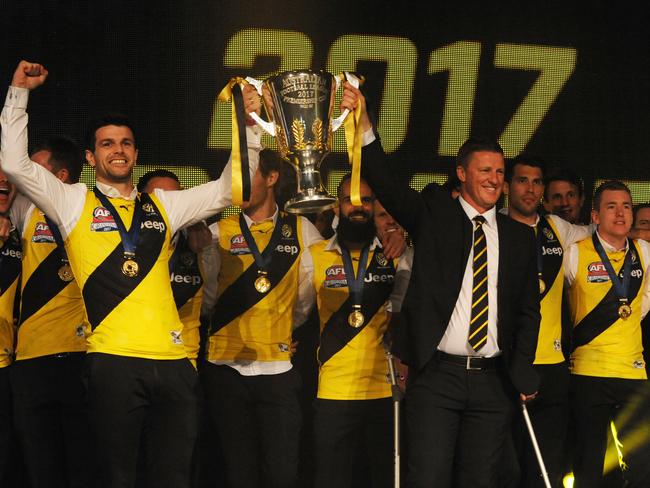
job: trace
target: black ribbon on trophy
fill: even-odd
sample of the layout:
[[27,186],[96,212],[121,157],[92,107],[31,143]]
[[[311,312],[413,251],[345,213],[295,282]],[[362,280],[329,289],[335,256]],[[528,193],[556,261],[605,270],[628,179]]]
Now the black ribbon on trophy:
[[631,274],[632,258],[632,251],[628,240],[625,241],[628,246],[628,250],[625,255],[623,266],[623,276],[620,280],[614,269],[596,233],[593,233],[592,238],[593,244],[607,272],[615,292],[619,300],[618,314],[620,318],[625,320],[631,315],[632,311],[629,301],[629,294]]
[[136,260],[136,250],[139,237],[142,218],[142,210],[139,199],[135,199],[134,212],[130,229],[127,231],[125,225],[116,209],[105,195],[96,187],[93,187],[93,191],[96,196],[113,217],[119,232],[124,252],[124,261],[121,268],[123,274],[128,277],[132,278],[137,276],[139,272],[139,266]]
[[368,261],[369,249],[369,245],[364,246],[359,259],[359,263],[356,276],[355,274],[351,256],[349,251],[345,246],[340,243],[340,245],[345,273],[352,305],[352,311],[348,317],[348,323],[351,327],[358,328],[364,325],[365,319],[361,309],[364,282]]
[[241,232],[245,239],[249,249],[253,255],[255,263],[258,268],[258,275],[254,282],[255,289],[261,294],[265,294],[271,289],[272,285],[268,275],[269,268],[271,264],[273,250],[276,246],[281,236],[281,225],[276,224],[274,228],[269,242],[261,254],[259,249],[245,220],[244,214],[240,212],[239,221]]
[[60,257],[61,263],[57,273],[60,279],[64,282],[69,282],[73,280],[74,276],[71,268],[69,262],[62,237],[62,236],[58,227],[47,215],[44,215],[45,220],[50,231],[55,241],[57,248],[56,252],[58,252]]

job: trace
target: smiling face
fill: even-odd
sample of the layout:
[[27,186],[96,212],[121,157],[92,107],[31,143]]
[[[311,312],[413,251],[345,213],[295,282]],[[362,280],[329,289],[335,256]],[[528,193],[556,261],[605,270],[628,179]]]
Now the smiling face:
[[545,209],[550,212],[559,216],[570,223],[578,223],[580,218],[580,214],[584,201],[584,195],[581,195],[578,187],[568,181],[561,180],[557,180],[549,183],[546,193],[547,200],[544,205]]
[[461,182],[461,196],[473,207],[478,211],[482,213],[494,207],[501,195],[503,189],[505,168],[504,158],[500,153],[488,151],[476,151],[469,157],[466,168],[460,164],[457,168],[457,173],[458,177]]
[[2,170],[0,168],[0,214],[3,215],[7,213],[13,202],[16,192],[15,186],[10,182]]
[[631,228],[633,219],[632,202],[630,194],[626,191],[622,190],[604,190],[600,198],[600,202],[598,208],[592,211],[592,219],[594,223],[598,225],[598,232],[605,240],[611,244],[615,244],[625,239]]
[[126,126],[107,125],[95,130],[95,148],[93,152],[86,150],[86,157],[89,164],[95,168],[97,181],[110,184],[130,182],[133,169],[137,159],[138,152],[135,145],[134,135],[130,128]]
[[515,212],[521,216],[529,218],[535,216],[537,212],[537,208],[544,192],[543,177],[541,168],[524,164],[516,164],[513,169],[512,177],[510,182],[505,184],[505,191],[509,198],[510,213]]

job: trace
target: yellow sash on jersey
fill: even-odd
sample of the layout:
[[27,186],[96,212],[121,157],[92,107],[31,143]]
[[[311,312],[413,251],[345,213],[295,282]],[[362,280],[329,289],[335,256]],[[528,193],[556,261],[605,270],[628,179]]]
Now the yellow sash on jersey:
[[[89,321],[94,330],[88,340],[88,352],[95,352],[153,359],[179,359],[187,357],[181,335],[182,327],[171,290],[169,269],[170,247],[169,221],[163,208],[155,195],[142,194],[140,201],[143,213],[136,258],[140,268],[138,276],[134,278],[125,276],[121,269],[124,258],[120,235],[112,217],[93,192],[88,192],[82,213],[79,221],[66,240],[66,249],[76,278],[81,287]],[[111,202],[119,214],[127,229],[131,226],[136,201],[120,198],[110,198]]]
[[[579,375],[633,379],[646,379],[641,333],[641,306],[643,293],[639,292],[630,297],[632,315],[626,319],[622,319],[615,315],[618,307],[618,299],[611,307],[607,305],[606,319],[611,324],[587,343],[576,348],[571,355],[571,373]],[[569,291],[572,319],[573,324],[590,327],[584,320],[595,308],[601,306],[604,301],[610,301],[611,282],[590,237],[578,242],[578,267],[575,279]],[[629,252],[634,252],[632,279],[641,282],[636,284],[631,283],[630,288],[644,289],[647,277],[642,271],[645,267],[642,256],[638,251],[636,245],[631,241]],[[607,252],[616,274],[621,272],[625,256],[625,251]],[[634,270],[641,270],[640,277]]]
[[22,255],[20,238],[15,228],[12,228],[10,232],[9,237],[5,242],[0,241],[0,369],[11,364],[14,351],[14,313],[15,297],[18,285],[21,269],[21,263]]

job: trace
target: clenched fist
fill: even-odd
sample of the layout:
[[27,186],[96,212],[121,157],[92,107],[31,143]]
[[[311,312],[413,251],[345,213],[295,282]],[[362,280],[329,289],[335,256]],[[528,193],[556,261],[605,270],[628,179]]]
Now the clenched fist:
[[11,85],[15,87],[24,88],[32,90],[42,85],[45,81],[48,75],[47,69],[43,66],[37,63],[33,63],[23,60],[19,64],[14,73]]

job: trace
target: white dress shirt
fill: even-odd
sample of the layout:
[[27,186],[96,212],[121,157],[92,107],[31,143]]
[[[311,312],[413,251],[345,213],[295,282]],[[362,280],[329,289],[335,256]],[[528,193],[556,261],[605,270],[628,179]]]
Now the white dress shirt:
[[[88,189],[84,183],[64,184],[46,169],[30,160],[27,151],[28,135],[27,131],[28,117],[26,110],[30,90],[10,86],[0,120],[2,126],[0,159],[3,170],[22,193],[26,196],[58,226],[64,241],[71,232],[79,220],[86,200]],[[170,231],[172,235],[181,228],[203,220],[219,212],[231,203],[231,181],[232,165],[230,160],[219,179],[186,190],[174,191],[154,190],[169,219]],[[261,131],[257,126],[247,127],[249,153],[250,173],[251,179],[257,168],[259,160],[258,154],[261,147]],[[136,199],[137,191],[135,186],[128,197],[122,197],[118,190],[109,185],[98,182],[97,187],[110,198]]]
[[[497,329],[498,313],[497,304],[499,251],[498,230],[496,216],[496,208],[494,207],[482,214],[486,221],[482,227],[486,237],[488,261],[488,336],[486,344],[478,351],[474,351],[469,344],[468,340],[471,312],[473,281],[473,241],[470,251],[459,295],[446,330],[438,346],[438,350],[454,355],[492,357],[500,354],[497,339]],[[480,213],[460,196],[457,198],[470,221]]]

